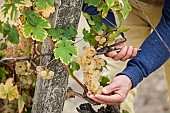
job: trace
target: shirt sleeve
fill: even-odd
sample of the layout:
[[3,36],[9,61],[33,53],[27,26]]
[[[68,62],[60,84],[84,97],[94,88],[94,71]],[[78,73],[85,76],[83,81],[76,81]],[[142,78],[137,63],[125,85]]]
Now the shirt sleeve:
[[[168,60],[170,56],[170,52],[168,50],[162,42],[154,30],[147,38],[144,42],[141,47],[142,51],[137,54],[137,56],[129,61],[126,68],[125,68],[123,72],[117,74],[117,76],[120,75],[125,75],[129,77],[131,79],[132,83],[132,88],[136,87],[138,83],[139,83],[144,79],[142,78],[146,77],[151,73],[157,69],[162,65]],[[160,21],[156,29],[163,39],[163,40],[167,45],[170,49],[170,0],[165,0],[164,7],[162,12],[162,16]]]

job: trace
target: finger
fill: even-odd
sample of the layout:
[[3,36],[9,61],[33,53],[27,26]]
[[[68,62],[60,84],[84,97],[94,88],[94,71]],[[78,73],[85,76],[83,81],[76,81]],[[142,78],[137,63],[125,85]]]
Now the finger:
[[93,95],[90,95],[91,100],[92,99],[96,102],[104,104],[108,104],[107,103],[97,98]]
[[114,51],[110,52],[109,52],[104,55],[111,58],[112,58],[116,56],[118,53]]
[[88,94],[92,94],[92,92],[90,91],[88,91]]
[[124,46],[121,50],[113,59],[116,60],[120,60],[121,59],[126,55],[128,47],[126,46]]
[[115,89],[116,91],[117,86],[116,82],[113,82],[109,85],[105,86],[102,90],[102,91],[104,94],[108,94],[114,91]]
[[135,57],[137,55],[138,49],[136,48],[134,48],[132,52],[131,58]]
[[124,97],[119,94],[109,95],[111,96],[106,95],[102,95],[96,94],[95,97],[96,100],[101,101],[102,99],[102,102],[107,103],[120,103],[124,101],[126,99]]
[[131,58],[133,51],[133,46],[129,46],[126,54],[126,55],[120,60],[125,61],[130,58]]

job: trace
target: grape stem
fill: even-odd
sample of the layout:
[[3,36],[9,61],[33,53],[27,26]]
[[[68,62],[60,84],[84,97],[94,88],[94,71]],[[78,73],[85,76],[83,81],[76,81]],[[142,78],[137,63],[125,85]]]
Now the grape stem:
[[74,76],[71,77],[84,89],[84,93],[87,93],[88,91],[85,85],[84,85]]
[[48,38],[49,39],[51,44],[52,44],[53,48],[56,48],[55,44],[51,37],[49,35]]
[[66,96],[67,98],[65,99],[70,98],[75,98],[75,96],[82,98],[90,103],[94,105],[100,105],[100,103],[96,102],[90,98],[86,95],[85,97],[84,94],[81,94],[75,91],[70,87],[67,89],[67,95]]
[[27,57],[23,57],[11,58],[4,58],[0,60],[0,63],[6,63],[6,61],[12,61],[13,60],[15,62],[23,60],[23,61],[32,60],[36,59],[41,56],[52,55],[54,53],[49,53],[45,54],[38,55],[35,57],[30,57],[32,56]]

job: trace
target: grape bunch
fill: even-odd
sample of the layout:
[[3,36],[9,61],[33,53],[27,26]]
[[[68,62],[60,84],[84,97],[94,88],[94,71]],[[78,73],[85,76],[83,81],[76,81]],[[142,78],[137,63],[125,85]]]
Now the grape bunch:
[[49,70],[47,67],[39,66],[37,66],[36,70],[38,74],[38,75],[42,77],[42,79],[50,79],[54,76],[54,72]]
[[100,58],[96,55],[96,51],[94,47],[93,46],[89,47],[85,47],[87,46],[83,47],[84,53],[82,56],[76,58],[76,62],[82,67],[84,80],[85,84],[86,85],[88,90],[92,91],[94,93],[101,94],[102,92],[102,86],[100,86],[99,80],[101,73],[101,72],[103,68],[106,64],[104,59]]
[[103,32],[104,34],[103,30],[100,31],[96,34],[98,34],[95,38],[96,41],[100,43],[98,44],[102,44],[101,45],[105,43],[106,41],[106,37],[103,36]]
[[18,61],[20,62],[16,62],[15,67],[15,71],[17,75],[28,75],[29,74],[28,71],[30,69],[31,65],[29,62],[25,61]]

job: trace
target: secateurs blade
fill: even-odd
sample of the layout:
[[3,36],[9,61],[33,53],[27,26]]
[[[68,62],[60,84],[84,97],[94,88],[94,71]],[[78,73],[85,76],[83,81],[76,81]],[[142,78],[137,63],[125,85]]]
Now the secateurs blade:
[[[126,42],[126,38],[121,38],[117,40],[115,40],[117,41],[113,44],[109,46],[106,46],[102,48],[95,50],[98,52],[95,54],[100,55],[113,51],[117,52],[117,53],[121,51],[121,48],[117,48],[114,46],[117,46],[125,42]],[[140,50],[142,49],[138,49],[138,52],[142,51]]]

